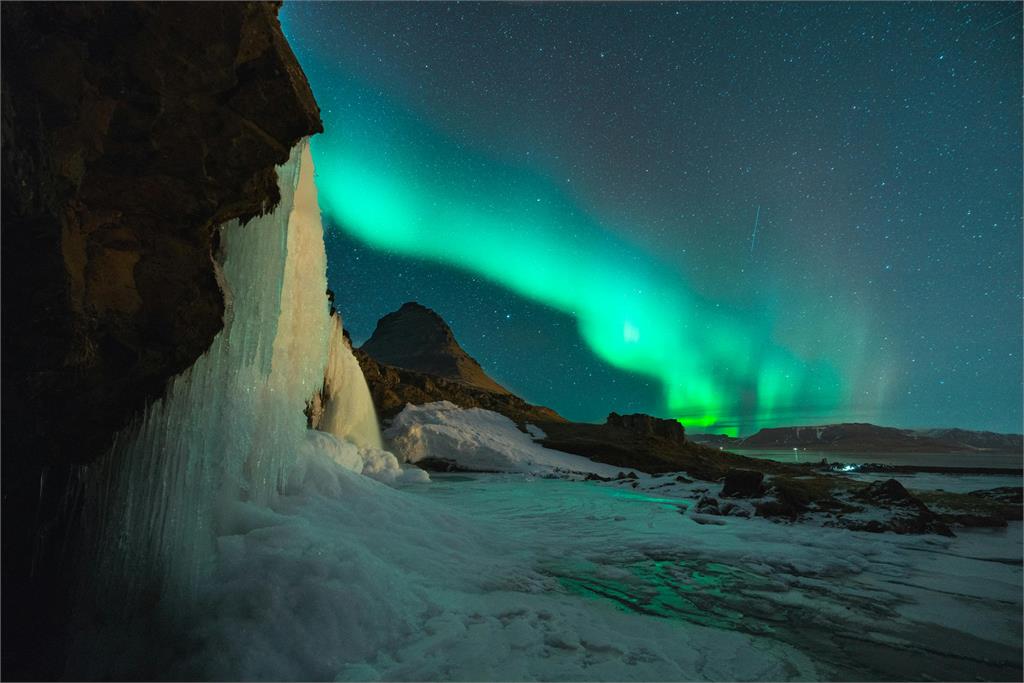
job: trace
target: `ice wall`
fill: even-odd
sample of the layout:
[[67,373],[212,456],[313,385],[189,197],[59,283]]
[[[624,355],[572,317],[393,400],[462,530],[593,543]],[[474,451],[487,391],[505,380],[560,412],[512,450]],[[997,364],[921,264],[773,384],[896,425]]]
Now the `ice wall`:
[[324,401],[320,429],[347,440],[361,448],[383,449],[378,419],[366,381],[358,362],[344,336],[342,322],[339,316],[334,316],[330,340],[330,348],[324,386]]
[[295,147],[288,162],[278,169],[281,202],[275,210],[244,225],[232,221],[221,228],[221,271],[227,306],[224,327],[207,352],[188,370],[173,380],[163,399],[150,406],[139,420],[117,437],[111,455],[87,475],[83,523],[89,538],[85,559],[88,603],[81,609],[113,618],[142,604],[158,604],[165,618],[189,609],[195,599],[198,578],[213,564],[217,528],[224,523],[223,511],[241,500],[264,506],[280,489],[303,444],[308,441],[303,405],[323,381],[332,327],[326,300],[326,257],[308,142]]

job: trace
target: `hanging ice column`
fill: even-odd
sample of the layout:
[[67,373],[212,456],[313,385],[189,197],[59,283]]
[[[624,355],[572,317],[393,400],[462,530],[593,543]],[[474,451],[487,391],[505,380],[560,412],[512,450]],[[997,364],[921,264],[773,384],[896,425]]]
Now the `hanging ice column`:
[[125,609],[141,596],[157,596],[165,607],[187,606],[195,596],[198,578],[214,559],[215,538],[225,507],[240,500],[265,505],[277,494],[307,435],[303,406],[323,382],[332,325],[326,298],[326,257],[309,145],[304,141],[293,150],[289,161],[278,169],[281,200],[275,211],[243,225],[233,222],[221,227],[221,265],[226,302],[225,324],[207,352],[189,369],[172,381],[164,399],[150,406],[138,422],[117,437],[111,455],[86,479],[89,490],[82,520],[95,548],[87,580],[98,601],[116,596]]
[[316,397],[322,402],[321,415],[318,428],[350,442],[360,448],[383,449],[378,419],[366,381],[358,362],[344,336],[341,316],[334,316],[330,341],[330,348],[323,392]]

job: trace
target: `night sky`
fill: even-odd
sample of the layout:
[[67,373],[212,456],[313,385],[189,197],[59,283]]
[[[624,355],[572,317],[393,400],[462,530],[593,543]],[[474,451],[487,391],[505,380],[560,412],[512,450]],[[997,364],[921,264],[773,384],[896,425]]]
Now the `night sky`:
[[326,132],[313,140],[320,200],[328,227],[329,280],[355,342],[365,341],[379,317],[411,299],[432,307],[448,320],[461,344],[499,381],[526,398],[579,420],[602,420],[610,410],[679,417],[690,430],[746,434],[764,426],[859,421],[906,427],[952,426],[1020,432],[1022,417],[1022,130],[1021,3],[547,4],[388,4],[287,2],[281,20],[320,105]]

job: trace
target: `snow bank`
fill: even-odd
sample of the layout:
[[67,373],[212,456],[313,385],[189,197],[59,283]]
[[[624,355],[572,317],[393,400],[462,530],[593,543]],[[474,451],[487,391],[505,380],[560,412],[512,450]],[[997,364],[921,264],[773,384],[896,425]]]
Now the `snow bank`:
[[477,408],[463,409],[446,400],[418,406],[409,404],[394,419],[384,434],[393,452],[407,462],[415,463],[427,458],[450,461],[461,469],[488,472],[508,472],[547,473],[558,471],[596,474],[612,478],[622,471],[632,471],[595,462],[584,457],[548,449],[533,441],[544,433],[535,427],[528,433],[521,432],[511,419],[495,412]]

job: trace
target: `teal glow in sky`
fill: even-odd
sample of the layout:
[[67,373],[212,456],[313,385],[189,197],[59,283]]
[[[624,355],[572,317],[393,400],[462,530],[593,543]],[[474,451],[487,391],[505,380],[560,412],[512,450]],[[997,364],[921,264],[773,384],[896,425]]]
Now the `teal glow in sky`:
[[[692,45],[677,44],[660,24],[688,12],[687,31],[720,25],[724,8],[650,5],[638,10],[604,6],[361,6],[300,4],[286,6],[282,22],[320,103],[326,132],[313,141],[321,206],[332,223],[373,250],[455,267],[572,317],[591,352],[610,366],[654,380],[660,397],[646,411],[679,418],[690,429],[747,433],[763,426],[859,419],[911,426],[943,424],[977,425],[978,406],[944,415],[932,405],[910,409],[930,381],[912,368],[943,344],[934,325],[918,316],[933,306],[922,291],[921,265],[942,251],[921,208],[940,211],[942,178],[920,189],[899,178],[915,172],[913,160],[888,159],[879,167],[876,139],[856,134],[868,114],[856,107],[887,108],[877,92],[862,105],[843,103],[838,132],[780,111],[788,85],[769,95],[760,81],[781,76],[752,58],[697,71]],[[779,30],[830,19],[827,9],[819,7],[772,13]],[[738,45],[742,25],[768,21],[759,8],[744,8],[719,38]],[[895,207],[882,179],[865,188],[861,173],[888,175],[915,204]],[[831,57],[792,42],[790,52],[814,73]],[[700,107],[679,96],[669,108],[664,99],[681,84],[704,93]],[[615,386],[593,397],[595,414],[617,409]],[[850,89],[862,78],[882,78],[876,90],[889,93],[897,80],[863,73],[852,65]],[[885,26],[919,20],[911,13],[895,18],[880,11],[868,18]],[[918,216],[918,235],[893,225],[913,208]],[[1021,412],[1018,398],[996,422],[1009,430]],[[728,73],[736,91],[749,79],[746,98],[736,103],[725,88]],[[904,140],[885,132],[890,147],[923,145],[915,136]],[[555,398],[532,392],[526,398],[564,411]],[[844,11],[835,10],[830,29],[845,34]],[[877,294],[875,280],[888,278],[895,296]],[[921,296],[901,320],[893,306]],[[1019,312],[1000,327],[1011,335],[1020,327]],[[474,329],[454,329],[471,351]],[[1006,278],[1006,253],[989,256]],[[393,273],[362,286],[387,288]],[[1019,210],[999,199],[995,213]],[[762,115],[740,118],[753,102]],[[486,369],[499,363],[476,351]],[[608,98],[609,83],[619,83],[618,97]],[[1013,256],[1020,248],[994,242]]]

